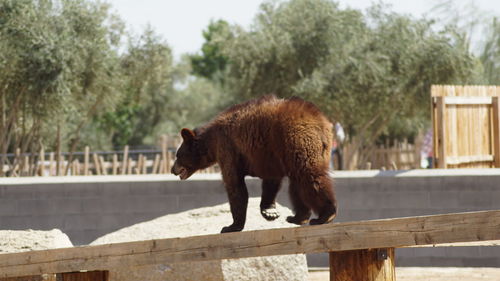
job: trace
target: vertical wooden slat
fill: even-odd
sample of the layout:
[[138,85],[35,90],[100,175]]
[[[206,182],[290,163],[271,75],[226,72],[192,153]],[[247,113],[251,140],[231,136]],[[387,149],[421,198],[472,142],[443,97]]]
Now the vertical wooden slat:
[[161,141],[162,159],[163,164],[164,162],[163,169],[162,171],[161,169],[161,173],[168,173],[169,167],[168,147],[167,142],[167,137],[166,135],[162,135],[161,137]]
[[498,97],[493,97],[492,101],[493,123],[492,121],[493,131],[493,145],[494,161],[494,165],[496,168],[500,168],[500,106],[499,97],[497,96]]
[[53,176],[54,174],[54,156],[55,158],[54,152],[51,152],[49,155],[49,176]]
[[121,174],[123,175],[127,173],[128,155],[129,147],[127,144],[124,148],[123,157],[122,161]]
[[118,166],[118,156],[115,154],[113,154],[112,159],[112,174],[115,175],[117,174]]
[[101,170],[98,157],[97,153],[93,153],[93,157],[94,167],[97,175],[101,175]]
[[158,154],[156,154],[155,157],[153,164],[152,170],[151,173],[153,174],[157,174],[158,172],[159,165],[160,159],[160,155]]
[[89,146],[85,146],[84,159],[84,169],[83,173],[85,176],[89,175],[89,157],[90,159],[89,155],[90,151]]
[[99,156],[99,162],[101,170],[101,172],[103,175],[107,175],[108,173],[107,174],[107,169],[106,162],[104,160],[103,156]]
[[41,176],[45,176],[45,156],[44,147],[42,146],[39,153],[38,168],[38,175]]
[[446,162],[446,146],[447,142],[446,137],[446,131],[445,124],[446,120],[445,115],[446,114],[445,109],[444,97],[436,97],[436,112],[437,138],[437,142],[438,148],[437,146],[438,158],[438,168],[447,169]]

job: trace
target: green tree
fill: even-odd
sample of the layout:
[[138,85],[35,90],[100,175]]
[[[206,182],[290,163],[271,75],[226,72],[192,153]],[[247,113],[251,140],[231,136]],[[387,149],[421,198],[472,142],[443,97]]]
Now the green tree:
[[137,38],[130,38],[127,49],[120,59],[120,70],[122,74],[122,90],[124,94],[123,98],[114,110],[104,114],[100,120],[101,127],[110,134],[113,146],[118,147],[126,144],[135,145],[143,144],[144,138],[152,134],[160,123],[171,116],[173,112],[168,109],[175,94],[174,84],[175,72],[171,49],[163,39],[155,33],[151,27],[147,27],[143,33]]
[[[60,150],[62,140],[72,139],[77,143],[82,125],[111,100],[114,93],[113,65],[117,55],[114,47],[119,40],[121,32],[119,21],[108,13],[108,5],[99,2],[70,0],[24,0],[20,1],[8,0],[0,0],[0,7],[0,101],[0,153],[4,154],[16,147],[20,147],[22,152],[38,150],[41,143],[49,144],[54,142]],[[1,162],[6,162],[4,156]]]
[[201,50],[201,54],[195,54],[190,56],[192,68],[192,73],[197,76],[203,77],[221,82],[222,75],[226,69],[228,61],[227,57],[222,54],[221,50],[224,43],[232,37],[229,24],[223,20],[218,20],[209,24],[206,30],[203,31],[203,37],[205,38],[205,42],[202,46]]
[[318,104],[331,119],[342,123],[350,136],[350,153],[346,158],[351,160],[365,148],[373,144],[391,123],[403,118],[410,120],[429,110],[430,84],[463,83],[476,80],[479,63],[471,54],[463,37],[451,27],[440,31],[433,31],[433,21],[415,19],[390,12],[383,12],[388,8],[377,5],[364,14],[356,10],[340,9],[336,3],[328,0],[293,0],[288,2],[267,2],[262,5],[252,29],[248,31],[234,26],[234,39],[230,40],[223,50],[231,63],[227,79],[232,94],[239,100],[271,93],[284,97],[294,95],[301,96]]

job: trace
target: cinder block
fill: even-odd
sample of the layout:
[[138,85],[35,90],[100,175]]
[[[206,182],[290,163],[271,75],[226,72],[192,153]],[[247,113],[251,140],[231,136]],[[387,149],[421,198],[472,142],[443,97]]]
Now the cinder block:
[[17,200],[18,204],[18,210],[17,214],[22,216],[23,215],[32,215],[36,214],[41,215],[54,214],[55,212],[55,207],[52,201],[48,200],[40,199],[42,200],[34,199],[20,199],[22,200]]
[[30,199],[35,198],[35,194],[36,186],[34,185],[9,185],[11,186],[6,186],[3,191],[2,198],[5,199]]
[[227,194],[225,193],[212,194],[206,193],[208,194],[194,195],[179,195],[178,202],[179,210],[182,211],[193,209],[210,206],[216,205],[228,202]]
[[99,197],[103,196],[102,188],[99,183],[67,183],[63,185],[62,190],[64,190],[64,194],[66,198],[82,198],[95,197]]
[[32,221],[33,220],[33,216],[18,216],[14,215],[6,216],[2,215],[0,218],[0,229],[9,230],[16,230],[29,229]]
[[492,194],[487,193],[483,192],[471,191],[466,192],[461,192],[457,195],[460,207],[471,208],[483,208],[488,209],[492,207],[496,204],[497,208],[500,203],[494,202]]
[[[14,215],[17,214],[17,200],[13,200],[1,199],[0,197],[0,216]],[[1,216],[0,219],[1,221]]]
[[97,215],[83,214],[85,215],[66,215],[64,218],[64,222],[63,226],[64,232],[66,232],[70,230],[84,230],[89,229],[93,230],[97,229],[99,220],[101,216]]
[[169,213],[174,212],[179,209],[179,196],[169,195],[171,196],[131,196],[125,200],[128,201],[128,211],[133,213],[140,212],[148,212]]
[[36,188],[34,188],[34,198],[39,199],[52,199],[63,198],[67,198],[67,196],[65,193],[66,185],[64,184],[42,184],[40,185],[36,185]]

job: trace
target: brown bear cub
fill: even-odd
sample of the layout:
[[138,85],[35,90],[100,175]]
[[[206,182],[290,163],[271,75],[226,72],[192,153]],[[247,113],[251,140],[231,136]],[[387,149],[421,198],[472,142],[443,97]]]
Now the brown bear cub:
[[181,129],[183,141],[176,154],[176,160],[171,171],[174,175],[179,175],[181,180],[185,180],[198,170],[206,168],[216,163],[220,166],[223,179],[228,196],[234,223],[223,228],[221,232],[241,231],[245,224],[248,199],[248,191],[243,178],[248,175],[262,178],[261,215],[268,220],[273,220],[280,216],[275,207],[275,199],[284,176],[289,178],[289,193],[295,215],[287,218],[288,222],[301,225],[309,222],[312,210],[318,215],[318,219],[311,219],[310,224],[321,224],[331,222],[336,215],[337,210],[332,181],[328,173],[332,136],[332,125],[316,106],[299,98],[279,99],[273,96],[267,96],[233,106],[224,111],[203,127],[193,130]]

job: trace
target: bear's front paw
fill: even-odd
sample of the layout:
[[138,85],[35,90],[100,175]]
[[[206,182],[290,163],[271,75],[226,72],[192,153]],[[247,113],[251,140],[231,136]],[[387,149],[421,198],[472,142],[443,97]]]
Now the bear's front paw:
[[261,214],[266,220],[271,221],[272,221],[278,218],[280,215],[276,208],[274,207],[270,207],[272,208],[261,208]]
[[238,232],[242,230],[243,228],[243,226],[236,226],[233,224],[229,226],[227,226],[222,228],[221,233],[236,232]]

